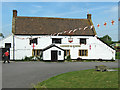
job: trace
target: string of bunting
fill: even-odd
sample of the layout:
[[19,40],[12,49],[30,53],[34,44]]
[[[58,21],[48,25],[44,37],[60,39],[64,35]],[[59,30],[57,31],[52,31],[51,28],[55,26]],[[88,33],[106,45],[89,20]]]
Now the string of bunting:
[[[49,35],[48,35],[44,37],[51,36],[57,36],[68,33],[68,34],[72,33],[76,33],[74,32],[79,31],[82,29],[85,31],[85,30],[89,28],[89,29],[93,29],[94,25],[89,26],[91,27],[87,26],[83,28],[79,28],[73,30],[69,30],[57,33],[53,33]],[[25,39],[31,39],[31,36],[30,38],[26,37],[28,38],[22,38],[15,36],[15,38],[24,40]],[[115,21],[113,20],[112,19],[111,24],[114,25]],[[105,22],[104,24],[105,28],[107,26],[107,22]],[[101,27],[100,26],[100,24],[97,24],[97,28]],[[34,37],[37,38],[42,38],[40,37]],[[118,20],[120,21],[120,17]],[[32,37],[32,39],[33,39],[33,38]]]

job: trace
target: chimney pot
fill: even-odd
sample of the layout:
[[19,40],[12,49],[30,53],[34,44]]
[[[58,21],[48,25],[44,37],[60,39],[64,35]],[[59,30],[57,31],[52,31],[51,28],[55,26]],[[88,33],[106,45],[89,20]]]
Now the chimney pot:
[[17,10],[13,10],[13,17],[16,17],[17,15]]
[[89,19],[91,19],[91,14],[87,14],[87,19],[91,20]]

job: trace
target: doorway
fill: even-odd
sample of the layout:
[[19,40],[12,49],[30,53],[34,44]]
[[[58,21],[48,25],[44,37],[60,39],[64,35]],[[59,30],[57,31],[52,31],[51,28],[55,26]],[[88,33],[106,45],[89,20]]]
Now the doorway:
[[51,61],[57,61],[58,60],[58,56],[57,52],[59,51],[56,50],[52,50],[51,53]]

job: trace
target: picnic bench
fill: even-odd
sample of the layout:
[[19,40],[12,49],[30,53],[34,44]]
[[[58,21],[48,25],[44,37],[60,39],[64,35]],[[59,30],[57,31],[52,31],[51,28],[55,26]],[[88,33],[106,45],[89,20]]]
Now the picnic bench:
[[100,66],[95,66],[96,71],[100,71],[105,72],[103,71],[108,71],[108,70],[107,66],[103,65],[98,65]]

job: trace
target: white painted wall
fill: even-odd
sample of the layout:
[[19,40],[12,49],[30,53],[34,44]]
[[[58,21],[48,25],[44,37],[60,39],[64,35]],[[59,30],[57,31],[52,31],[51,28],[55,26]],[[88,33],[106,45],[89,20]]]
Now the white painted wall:
[[0,42],[0,48],[5,48],[5,43],[11,43],[10,54],[10,59],[13,59],[13,35],[11,34],[6,37],[1,39]]
[[[60,45],[80,45],[79,42],[80,44],[79,38],[89,38],[87,39],[87,43],[86,45],[82,44],[81,45],[80,47],[62,47],[60,48],[66,49],[70,49],[71,58],[74,59],[78,59],[76,58],[80,57],[84,59],[113,59],[111,58],[115,59],[115,50],[112,49],[105,44],[103,43],[95,37],[91,36],[71,36],[72,39],[73,37],[73,42],[71,43],[68,42],[68,38],[70,38],[70,36],[41,36],[37,35],[39,36],[32,36],[32,39],[33,38],[40,37],[38,38],[38,42],[37,46],[36,44],[34,49],[42,49],[52,44],[52,38],[62,38],[62,44],[55,44],[60,47]],[[31,37],[31,36],[23,36],[17,35],[15,38],[15,59],[21,59],[25,57],[26,56],[32,56],[32,45],[29,44],[29,39],[27,39]],[[12,45],[11,50],[10,48],[11,52],[10,50],[11,56],[10,54],[10,59],[13,59],[13,44],[12,46],[13,41],[13,36],[11,35],[6,38],[5,38],[1,41],[0,42],[0,47],[4,47],[5,43],[8,42],[10,43],[11,41],[11,47]],[[79,49],[88,49],[88,56],[79,56],[78,53]],[[51,48],[47,51],[43,52],[48,54],[45,54],[44,58],[47,60],[51,59],[51,57],[47,57],[52,55],[46,55],[51,53],[47,53],[51,51],[50,50],[54,48],[55,47]],[[90,44],[91,46],[91,51],[89,48]],[[20,38],[25,38],[23,39],[18,39]],[[57,49],[56,47],[55,49]]]

